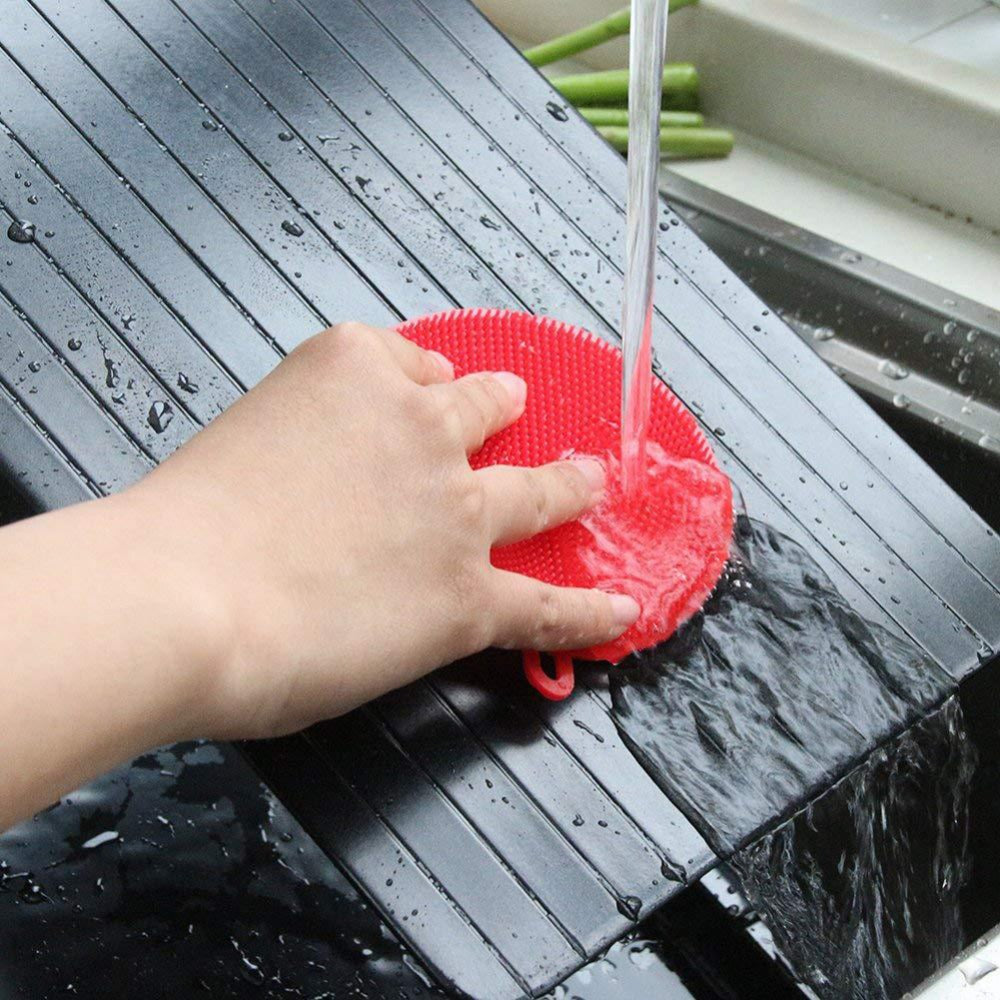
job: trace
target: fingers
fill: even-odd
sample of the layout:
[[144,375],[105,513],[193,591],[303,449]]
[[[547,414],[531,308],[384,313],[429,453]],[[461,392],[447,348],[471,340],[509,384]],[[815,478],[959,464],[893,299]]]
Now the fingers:
[[470,374],[449,384],[432,388],[454,409],[458,425],[457,429],[468,455],[478,451],[488,438],[515,421],[523,411],[527,392],[524,380],[510,372]]
[[478,471],[485,492],[494,545],[502,545],[522,540],[573,519],[592,507],[602,496],[605,484],[605,469],[599,461],[592,459],[557,462],[535,468],[495,466]]
[[626,595],[611,595],[594,590],[555,587],[521,575],[497,570],[497,604],[499,619],[495,644],[503,647],[547,651],[584,648],[613,640],[637,620],[640,610],[636,600]]
[[425,350],[392,329],[373,328],[373,332],[378,336],[389,350],[406,375],[420,385],[430,385],[453,381],[454,371],[451,362],[438,352]]

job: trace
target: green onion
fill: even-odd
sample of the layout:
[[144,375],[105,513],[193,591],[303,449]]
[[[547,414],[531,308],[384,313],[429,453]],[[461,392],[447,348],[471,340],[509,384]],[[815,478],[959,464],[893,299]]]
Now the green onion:
[[[582,107],[577,109],[583,118],[595,126],[611,126],[628,127],[628,110],[623,108]],[[698,112],[680,111],[666,111],[660,113],[660,128],[675,127],[700,127],[704,125],[704,116]]]
[[[733,134],[727,130],[712,128],[683,128],[665,128],[660,130],[660,150],[667,155],[679,157],[704,157],[727,156],[733,148]],[[598,126],[597,131],[615,148],[622,152],[627,152],[628,144],[628,128],[616,126]]]
[[[590,106],[627,105],[629,70],[623,69],[606,71],[565,76],[552,79],[551,84],[567,99],[576,106]],[[698,93],[698,73],[693,65],[686,63],[673,63],[664,68],[662,84],[662,106],[668,110],[690,110],[697,107]]]
[[[592,24],[535,46],[524,51],[525,58],[535,66],[543,66],[579,53],[614,38],[628,33],[630,28],[630,8],[626,7]],[[697,0],[670,0],[669,7],[670,12],[697,2]]]

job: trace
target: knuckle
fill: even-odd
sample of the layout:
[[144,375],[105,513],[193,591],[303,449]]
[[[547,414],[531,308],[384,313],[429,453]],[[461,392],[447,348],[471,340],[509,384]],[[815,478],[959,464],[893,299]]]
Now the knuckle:
[[471,475],[461,477],[463,481],[458,487],[458,509],[462,520],[467,530],[471,528],[480,529],[486,520],[487,508],[486,494],[478,477]]
[[492,642],[494,631],[494,609],[489,595],[484,572],[474,565],[467,564],[456,567],[452,575],[452,585],[457,610],[454,631],[459,645],[470,652],[484,648]]
[[306,339],[293,350],[292,356],[306,359],[310,361],[324,361],[336,355],[340,351],[342,338],[338,327],[331,327]]
[[449,394],[444,394],[435,400],[437,404],[435,417],[445,435],[450,442],[460,442],[464,436],[464,423],[462,410],[460,404]]
[[428,382],[437,379],[441,374],[441,366],[437,359],[426,351],[419,348],[413,348],[417,353],[417,362],[421,379]]
[[310,363],[320,365],[328,365],[340,363],[350,358],[368,342],[370,331],[362,324],[354,322],[345,322],[329,328],[309,338],[296,348],[293,354],[304,358]]
[[536,630],[538,648],[543,649],[557,639],[564,619],[562,602],[553,589],[545,588],[540,593],[537,611]]
[[566,462],[556,467],[556,471],[560,489],[575,508],[585,506],[590,500],[591,490],[584,476],[573,462]]
[[371,328],[364,324],[353,320],[338,324],[331,329],[338,334],[344,339],[356,341],[369,340],[373,332]]
[[536,531],[543,531],[548,525],[551,518],[551,497],[540,474],[533,470],[526,469],[521,474],[524,493],[533,522]]
[[490,374],[479,381],[479,386],[484,410],[491,412],[503,411],[508,406],[508,394],[506,389]]
[[492,399],[489,387],[490,378],[480,378],[469,384],[465,394],[475,413],[477,426],[482,427],[484,431],[490,422],[490,417],[492,410]]
[[437,429],[440,409],[437,400],[429,393],[423,391],[417,386],[403,386],[400,403],[406,420],[415,426],[423,433],[431,432]]

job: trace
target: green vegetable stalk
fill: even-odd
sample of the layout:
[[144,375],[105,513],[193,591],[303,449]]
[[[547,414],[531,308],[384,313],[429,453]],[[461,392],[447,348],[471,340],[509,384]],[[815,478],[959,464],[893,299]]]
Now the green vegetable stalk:
[[[614,38],[628,33],[630,28],[630,8],[626,7],[592,24],[523,51],[525,58],[535,66],[543,66],[586,50]],[[670,0],[669,9],[671,13],[682,7],[694,4],[698,0]]]
[[[628,127],[628,111],[624,108],[582,107],[577,109],[583,118],[595,126],[609,126]],[[660,128],[700,127],[704,125],[704,116],[698,112],[680,111],[666,111],[660,113]]]
[[[606,71],[565,76],[552,79],[551,84],[570,102],[579,106],[627,105],[629,74],[627,69]],[[664,67],[662,86],[662,107],[667,110],[690,110],[697,108],[698,94],[698,73],[693,65],[686,63],[672,63]]]
[[[729,155],[733,147],[733,134],[727,130],[712,128],[673,127],[660,129],[660,151],[668,155],[678,157],[712,157]],[[613,146],[621,152],[627,152],[628,144],[628,128],[616,126],[598,126],[597,131]]]

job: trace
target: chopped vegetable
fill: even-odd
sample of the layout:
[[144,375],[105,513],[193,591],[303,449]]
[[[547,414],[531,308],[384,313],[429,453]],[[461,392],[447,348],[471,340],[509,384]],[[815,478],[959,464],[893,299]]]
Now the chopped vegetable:
[[[582,107],[577,110],[587,121],[596,126],[611,126],[628,127],[628,110],[623,108]],[[700,127],[704,125],[704,116],[698,112],[678,111],[666,111],[660,113],[660,127]]]
[[[628,33],[630,28],[630,8],[626,7],[594,23],[523,51],[524,56],[535,66],[543,66],[586,50],[612,39]],[[670,0],[669,9],[671,13],[680,8],[694,4],[698,0]]]
[[[552,79],[551,84],[572,104],[592,106],[626,105],[628,96],[629,71],[625,69],[564,76]],[[667,110],[690,110],[698,108],[698,73],[693,65],[686,63],[673,63],[664,68],[662,84],[662,106]]]
[[[716,128],[673,127],[660,129],[660,151],[668,155],[679,157],[712,157],[729,155],[733,147],[734,137],[730,131]],[[597,131],[613,146],[621,152],[627,152],[628,144],[628,131],[627,127],[611,126],[598,126]]]

